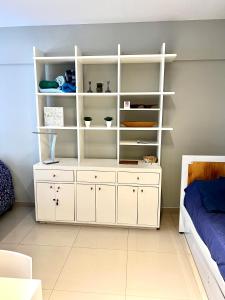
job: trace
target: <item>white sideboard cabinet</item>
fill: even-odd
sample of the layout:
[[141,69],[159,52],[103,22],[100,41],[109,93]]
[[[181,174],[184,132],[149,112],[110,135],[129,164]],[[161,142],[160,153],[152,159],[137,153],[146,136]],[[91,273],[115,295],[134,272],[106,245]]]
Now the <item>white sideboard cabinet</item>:
[[38,220],[47,221],[74,221],[75,187],[74,183],[59,183],[52,181],[42,182],[37,181],[36,186],[36,200],[37,206],[36,204],[37,218]]
[[161,180],[161,168],[158,164],[149,165],[142,163],[136,166],[118,166],[114,160],[90,160],[89,165],[87,162],[78,164],[76,160],[70,159],[61,159],[59,163],[54,165],[46,165],[42,163],[37,163],[34,167],[36,221],[49,222],[78,223],[85,224],[98,224],[116,226],[123,226],[146,227],[159,228],[160,224],[160,202]]

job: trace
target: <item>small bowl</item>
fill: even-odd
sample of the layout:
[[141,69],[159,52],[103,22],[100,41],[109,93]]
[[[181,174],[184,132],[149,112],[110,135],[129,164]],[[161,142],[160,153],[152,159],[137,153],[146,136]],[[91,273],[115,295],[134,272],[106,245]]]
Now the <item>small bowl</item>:
[[157,157],[155,156],[144,156],[143,159],[145,163],[149,163],[152,164],[157,162]]

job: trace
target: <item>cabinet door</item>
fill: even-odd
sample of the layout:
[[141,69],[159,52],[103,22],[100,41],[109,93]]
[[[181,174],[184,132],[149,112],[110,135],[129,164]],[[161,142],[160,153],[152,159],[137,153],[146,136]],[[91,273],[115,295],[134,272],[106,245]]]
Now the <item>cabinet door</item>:
[[95,222],[95,185],[89,185],[77,184],[77,199],[76,203],[77,217],[77,221],[86,222]]
[[158,205],[159,201],[158,197],[158,188],[156,187],[139,187],[138,190],[138,224],[142,225],[157,226],[158,214]]
[[103,223],[115,223],[115,186],[100,185],[96,185],[96,222]]
[[55,209],[56,205],[55,192],[55,186],[54,184],[46,183],[36,183],[36,202],[37,216],[38,220],[49,221],[54,221],[55,219]]
[[123,224],[128,224],[133,225],[137,224],[137,193],[138,189],[136,187],[130,186],[118,186],[118,223]]
[[75,215],[74,209],[75,195],[74,188],[74,184],[55,184],[56,205],[56,210],[55,217],[56,221],[74,221],[74,213]]

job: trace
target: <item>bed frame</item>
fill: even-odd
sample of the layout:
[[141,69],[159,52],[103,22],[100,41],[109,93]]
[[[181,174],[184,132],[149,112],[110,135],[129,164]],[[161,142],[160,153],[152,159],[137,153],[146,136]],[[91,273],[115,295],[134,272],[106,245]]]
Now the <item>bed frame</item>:
[[196,156],[184,155],[182,158],[181,189],[180,200],[180,209],[179,232],[184,233],[197,267],[205,289],[209,300],[225,300],[225,282],[219,271],[217,264],[211,257],[209,250],[198,234],[188,213],[184,205],[184,190],[189,183],[196,179],[211,179],[216,178],[219,176],[225,176],[225,156]]

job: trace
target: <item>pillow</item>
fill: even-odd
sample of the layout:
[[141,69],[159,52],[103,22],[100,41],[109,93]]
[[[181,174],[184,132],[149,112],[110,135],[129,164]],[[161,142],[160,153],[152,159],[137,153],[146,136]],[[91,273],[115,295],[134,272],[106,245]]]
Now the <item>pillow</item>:
[[197,181],[198,189],[200,193],[203,206],[204,206],[208,213],[209,212],[225,212],[225,178],[218,178],[220,179],[211,180],[207,180],[205,181],[201,180]]

